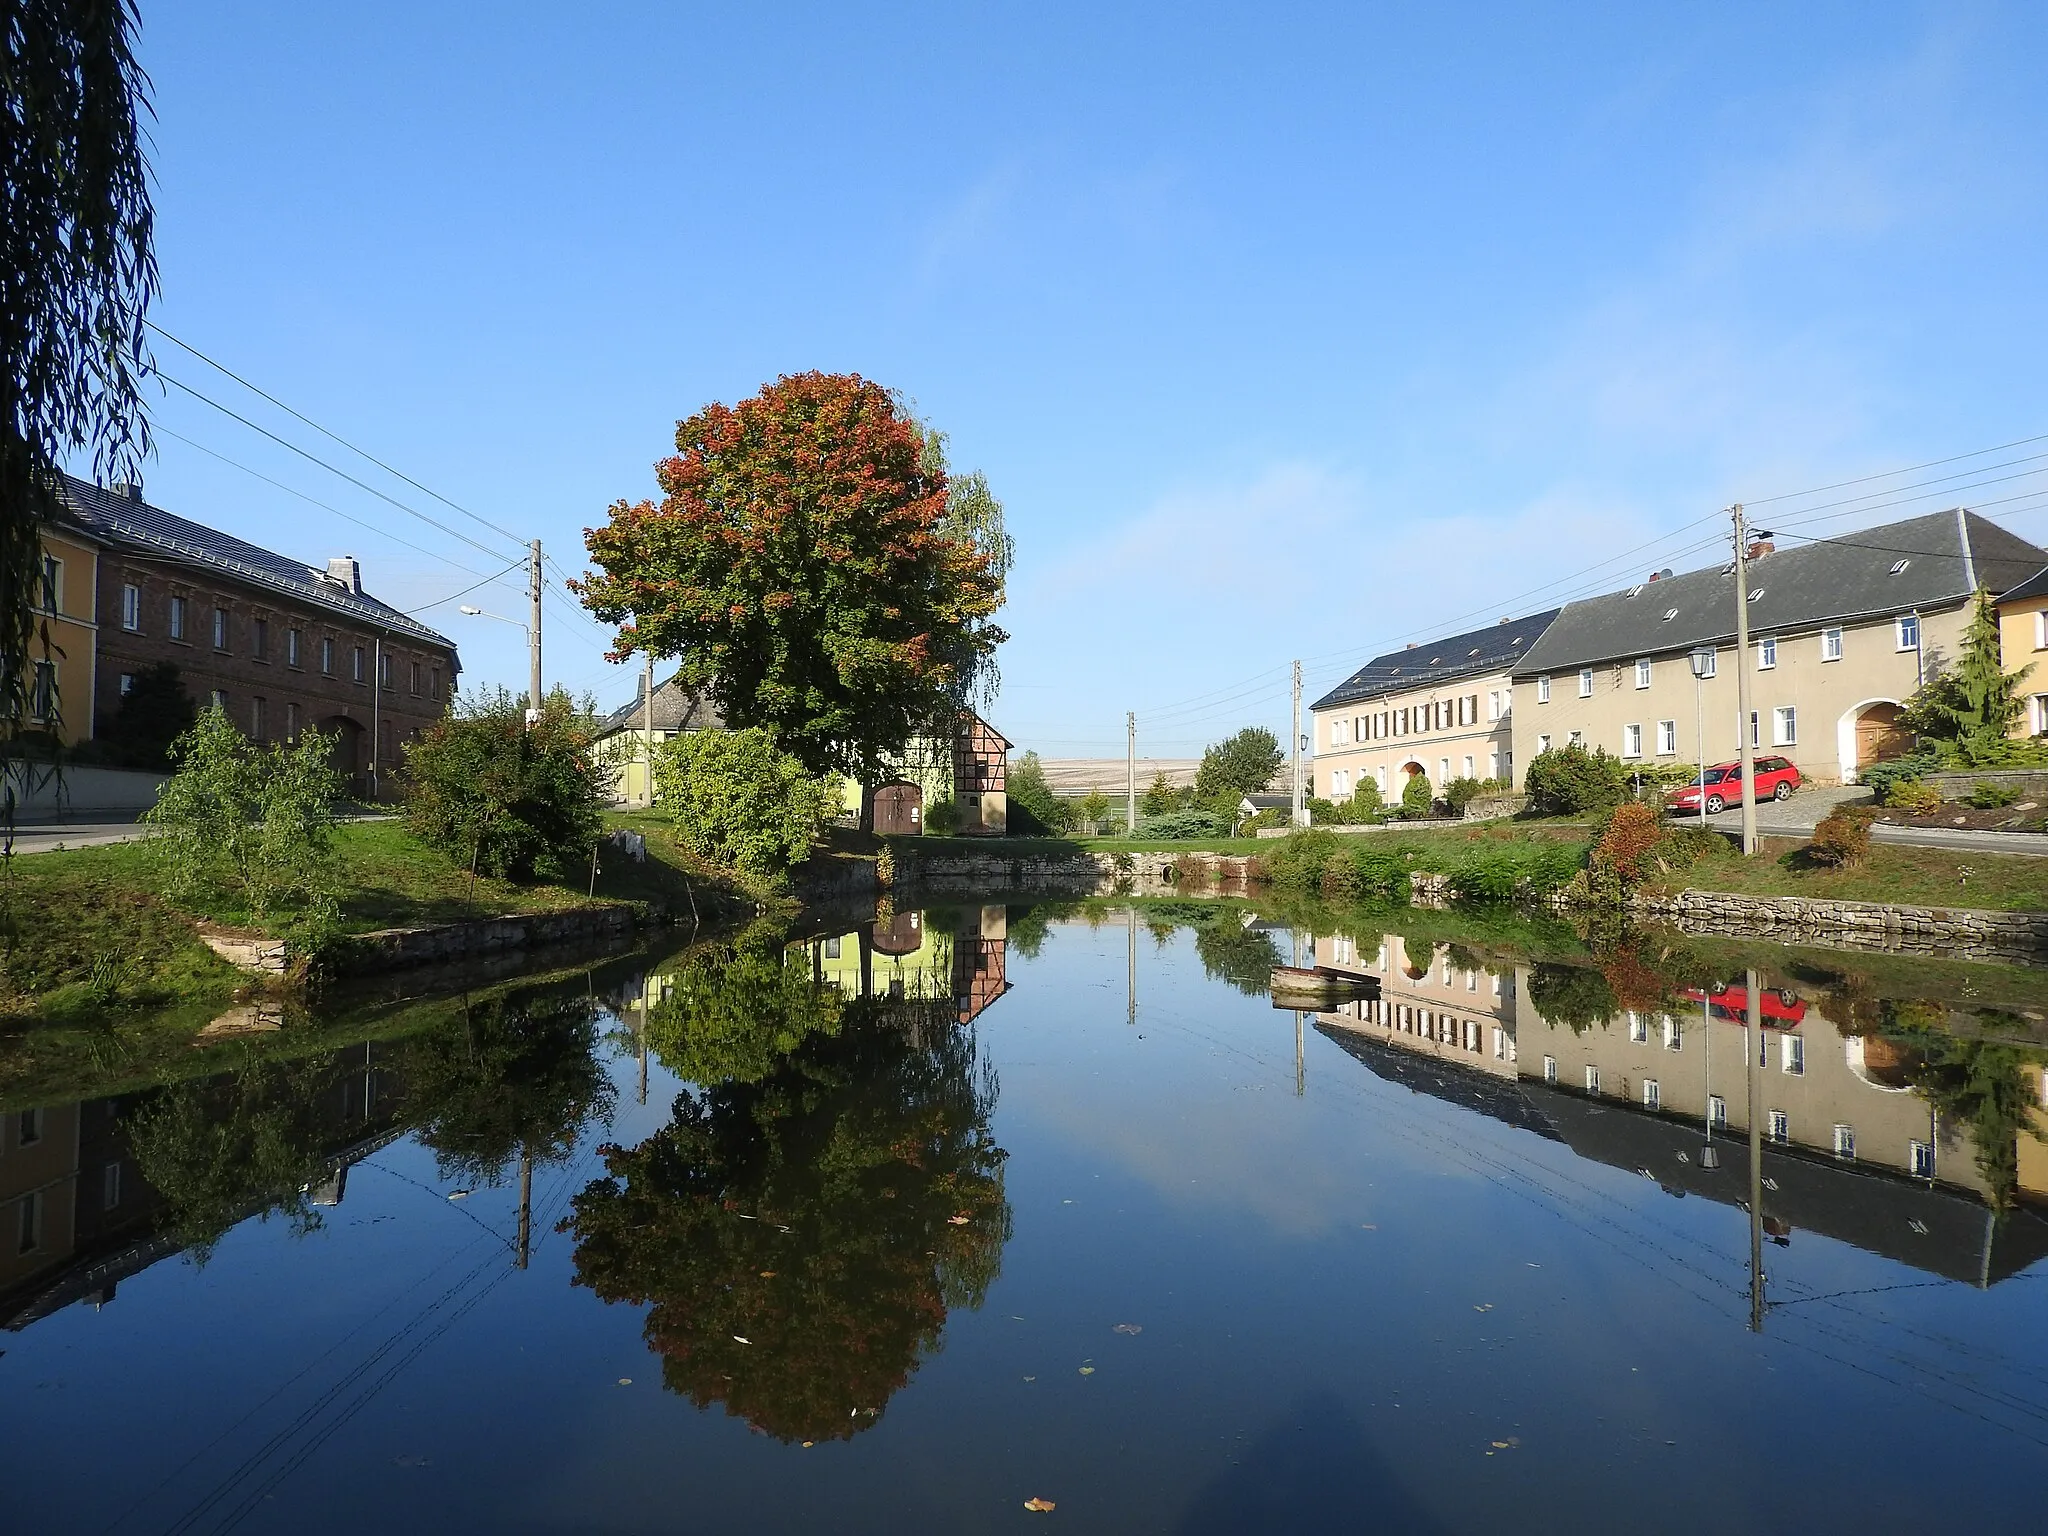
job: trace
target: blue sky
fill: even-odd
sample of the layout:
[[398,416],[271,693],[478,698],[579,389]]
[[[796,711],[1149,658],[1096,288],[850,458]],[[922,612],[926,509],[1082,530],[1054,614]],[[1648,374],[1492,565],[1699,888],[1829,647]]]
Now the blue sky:
[[[270,4],[143,0],[142,56],[155,82],[161,325],[419,481],[581,569],[581,534],[615,498],[647,495],[678,418],[801,368],[858,371],[907,393],[1003,498],[1018,545],[998,725],[1048,755],[1121,754],[1124,710],[1138,710],[1144,751],[1182,754],[1251,721],[1285,728],[1287,662],[1306,657],[1312,692],[1385,646],[1714,557],[1694,549],[1718,508],[2048,433],[2043,356],[2047,11],[2028,5],[1419,6],[1012,6]],[[152,501],[311,561],[357,553],[370,589],[410,610],[506,564],[443,535],[171,389],[147,483]],[[164,343],[164,370],[494,548],[505,542],[372,470]],[[547,675],[611,704],[631,695],[631,669],[607,667],[596,628],[551,600]],[[1911,513],[1964,500],[2048,542],[2048,479],[2019,464],[1900,507]],[[520,634],[442,606],[422,614],[462,642],[469,682],[524,684]],[[337,510],[302,501],[178,439],[185,437]],[[517,581],[468,600],[518,617]],[[1872,501],[1817,532],[1899,516]],[[2003,464],[2047,442],[1908,479]]]

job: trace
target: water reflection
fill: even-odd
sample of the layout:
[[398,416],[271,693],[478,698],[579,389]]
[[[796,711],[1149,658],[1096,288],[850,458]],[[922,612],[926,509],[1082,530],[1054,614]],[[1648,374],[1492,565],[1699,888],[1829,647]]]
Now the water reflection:
[[871,1425],[940,1341],[950,1310],[979,1307],[996,1277],[1013,1222],[1002,1184],[1005,1155],[989,1129],[998,1087],[969,1024],[1005,988],[1002,908],[958,914],[885,913],[873,924],[785,949],[765,932],[652,979],[647,1038],[664,1063],[688,1081],[667,1125],[635,1147],[606,1149],[607,1175],[577,1195],[564,1229],[574,1234],[576,1281],[605,1300],[647,1307],[644,1338],[661,1360],[664,1385],[702,1407],[720,1404],[758,1431],[789,1442],[846,1439]]

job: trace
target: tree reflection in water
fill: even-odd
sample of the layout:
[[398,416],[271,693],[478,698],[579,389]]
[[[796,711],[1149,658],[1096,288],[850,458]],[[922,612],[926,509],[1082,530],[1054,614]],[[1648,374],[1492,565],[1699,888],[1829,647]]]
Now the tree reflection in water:
[[[663,1360],[664,1384],[703,1408],[717,1402],[761,1431],[787,1441],[847,1438],[871,1423],[924,1358],[938,1351],[948,1310],[983,1303],[1011,1229],[1000,1150],[988,1128],[998,1086],[970,1028],[945,1028],[921,1045],[890,1017],[886,1000],[841,1001],[792,965],[778,978],[741,954],[722,983],[702,974],[675,994],[684,1001],[666,1026],[665,1052],[727,1068],[714,1083],[679,1094],[671,1123],[634,1149],[607,1148],[608,1173],[577,1196],[564,1228],[575,1234],[577,1281],[608,1301],[648,1306],[644,1336]],[[758,1047],[741,1038],[736,1001],[747,993],[763,999]],[[794,1044],[769,1060],[762,1053],[781,1039]],[[691,1038],[701,1017],[706,1040]]]

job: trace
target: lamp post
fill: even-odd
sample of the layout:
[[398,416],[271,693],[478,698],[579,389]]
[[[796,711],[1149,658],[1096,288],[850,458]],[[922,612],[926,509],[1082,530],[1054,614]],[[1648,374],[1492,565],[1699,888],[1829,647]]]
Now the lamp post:
[[527,624],[483,610],[475,606],[465,604],[459,606],[459,612],[465,616],[482,617],[504,623],[521,629],[526,638],[530,657],[534,663],[532,668],[535,687],[526,712],[526,720],[529,727],[538,721],[540,701],[537,688],[539,675],[537,650],[534,631]]
[[1706,804],[1703,723],[1703,680],[1715,672],[1716,649],[1705,645],[1694,648],[1689,657],[1689,665],[1696,684],[1696,739],[1699,768],[1698,786],[1699,794],[1699,816],[1703,829],[1707,819]]

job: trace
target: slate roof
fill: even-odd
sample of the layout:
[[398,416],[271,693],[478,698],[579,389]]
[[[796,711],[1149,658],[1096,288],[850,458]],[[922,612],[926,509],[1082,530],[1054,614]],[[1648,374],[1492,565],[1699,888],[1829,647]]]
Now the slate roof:
[[[669,732],[725,729],[725,722],[707,691],[684,684],[678,676],[656,687],[654,695],[654,729]],[[642,713],[642,699],[645,689],[644,677],[636,686],[633,700],[613,711],[599,724],[599,737],[622,730],[647,728]]]
[[1548,1120],[1530,1104],[1516,1080],[1506,1079],[1453,1059],[1423,1055],[1366,1033],[1317,1021],[1315,1028],[1376,1075],[1409,1089],[1487,1116],[1552,1141],[1562,1140]]
[[1518,669],[1521,658],[1534,647],[1561,611],[1553,608],[1529,616],[1390,652],[1376,657],[1313,704],[1312,712],[1402,690],[1436,685],[1478,673],[1505,668]]
[[2027,599],[2048,596],[2048,566],[2045,566],[2031,577],[2000,595],[2000,601]]
[[[1828,622],[1860,620],[1960,603],[1979,585],[1998,593],[2043,571],[2048,553],[1987,519],[1959,508],[1779,550],[1748,564],[1751,634],[1797,631]],[[1731,644],[1734,637],[1733,565],[1723,563],[1568,604],[1515,668],[1516,677],[1562,672],[1710,643]]]
[[170,513],[129,495],[65,475],[62,488],[73,520],[85,532],[107,544],[141,552],[158,559],[217,572],[245,584],[265,587],[304,602],[334,610],[340,614],[456,652],[455,642],[375,598],[330,579],[324,566],[314,567]]

